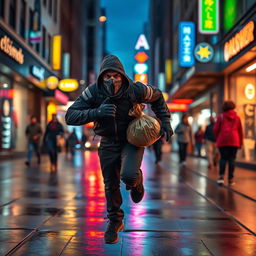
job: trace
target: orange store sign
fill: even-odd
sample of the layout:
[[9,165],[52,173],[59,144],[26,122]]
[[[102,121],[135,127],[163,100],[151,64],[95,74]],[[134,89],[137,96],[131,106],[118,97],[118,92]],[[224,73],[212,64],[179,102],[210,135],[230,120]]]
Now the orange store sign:
[[254,41],[254,28],[255,26],[253,21],[251,21],[247,24],[246,24],[242,30],[235,34],[236,35],[229,40],[229,41],[225,43],[224,48],[224,58],[226,62],[236,55],[243,49],[253,41]]
[[21,48],[17,49],[14,45],[13,47],[13,42],[9,37],[5,36],[1,38],[0,39],[0,50],[1,50],[16,61],[20,64],[23,64],[24,62],[24,56]]

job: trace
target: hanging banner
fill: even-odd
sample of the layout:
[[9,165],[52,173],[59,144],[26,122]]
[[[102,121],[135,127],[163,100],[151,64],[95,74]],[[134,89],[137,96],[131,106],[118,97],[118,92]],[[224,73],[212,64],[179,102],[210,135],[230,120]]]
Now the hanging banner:
[[199,9],[199,16],[198,14],[199,20],[198,22],[199,26],[199,32],[203,34],[217,34],[219,31],[219,0],[199,0],[199,6],[198,11]]
[[178,53],[179,65],[182,67],[192,67],[195,63],[194,55],[195,39],[195,24],[192,22],[180,22],[179,27],[179,49]]

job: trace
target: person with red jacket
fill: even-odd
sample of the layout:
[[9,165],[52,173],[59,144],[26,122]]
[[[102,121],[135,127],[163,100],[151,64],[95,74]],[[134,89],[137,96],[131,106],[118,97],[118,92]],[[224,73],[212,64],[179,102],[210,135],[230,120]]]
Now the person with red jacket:
[[235,161],[238,148],[241,148],[243,143],[243,134],[241,122],[240,118],[234,110],[236,106],[233,101],[225,101],[222,108],[223,112],[218,116],[217,121],[214,126],[214,133],[216,137],[216,144],[219,149],[221,157],[219,163],[219,177],[217,182],[220,185],[224,184],[224,179],[226,163],[228,162],[229,167],[229,171],[228,176],[229,186],[234,184],[233,176],[234,178]]

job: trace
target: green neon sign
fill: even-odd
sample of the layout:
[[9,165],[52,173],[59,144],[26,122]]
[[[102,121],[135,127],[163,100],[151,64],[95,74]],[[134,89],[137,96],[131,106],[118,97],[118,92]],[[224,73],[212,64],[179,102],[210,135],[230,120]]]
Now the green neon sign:
[[224,12],[223,10],[224,15],[223,20],[224,31],[226,32],[231,29],[234,25],[237,19],[237,7],[238,5],[237,0],[225,0],[224,5]]
[[199,0],[199,32],[203,34],[215,34],[219,32],[219,0]]

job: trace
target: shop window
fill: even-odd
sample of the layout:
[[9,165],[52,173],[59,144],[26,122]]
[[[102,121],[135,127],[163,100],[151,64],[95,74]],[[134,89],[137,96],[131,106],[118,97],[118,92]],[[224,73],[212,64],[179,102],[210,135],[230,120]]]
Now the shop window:
[[46,30],[44,26],[43,25],[43,29],[42,42],[42,57],[45,58],[46,56]]
[[236,102],[236,110],[238,115],[241,119],[243,129],[244,137],[243,147],[242,151],[238,151],[238,160],[243,161],[256,162],[256,118],[255,120],[256,112],[256,60],[253,62],[248,64],[230,76],[229,89],[229,98],[235,102]]
[[51,16],[52,14],[52,0],[49,0],[48,3],[48,11]]
[[4,19],[4,12],[5,4],[5,0],[0,0],[0,17],[3,17]]
[[9,25],[14,29],[16,29],[16,0],[12,0],[10,1],[9,12]]
[[26,12],[26,4],[24,0],[22,0],[20,4],[20,34],[24,39],[25,37],[25,28]]

